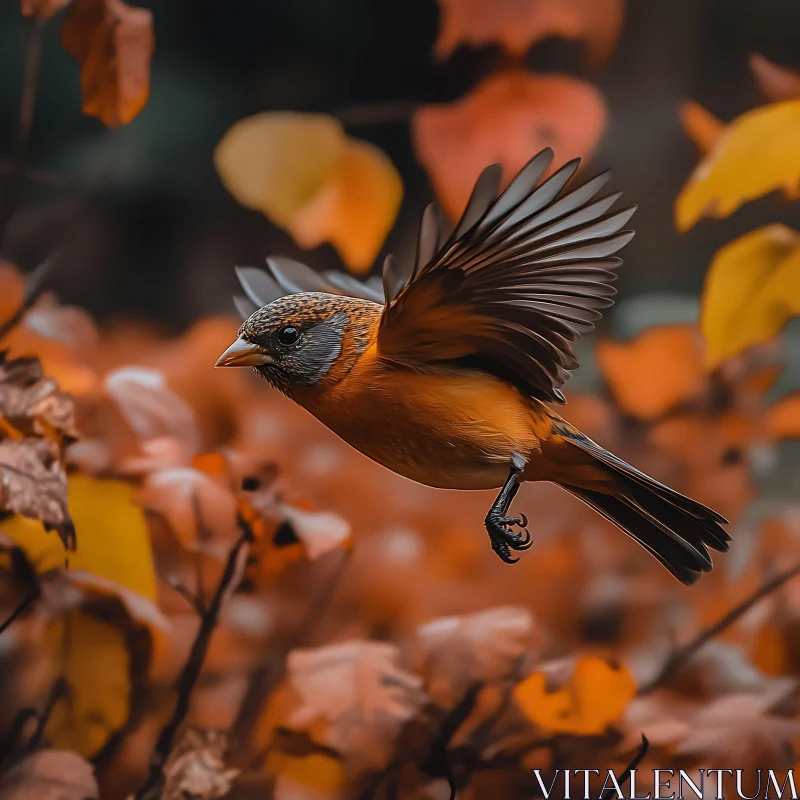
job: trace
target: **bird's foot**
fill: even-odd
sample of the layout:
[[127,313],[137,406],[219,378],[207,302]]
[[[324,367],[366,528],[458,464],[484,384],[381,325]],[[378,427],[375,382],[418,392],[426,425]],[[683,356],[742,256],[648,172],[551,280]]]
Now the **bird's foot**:
[[[508,517],[490,512],[485,521],[486,528],[488,532],[493,550],[505,563],[514,564],[520,559],[512,557],[511,551],[521,551],[529,549],[534,542],[527,528],[528,521],[526,516],[522,514],[518,517]],[[514,526],[521,528],[521,533],[513,530]]]

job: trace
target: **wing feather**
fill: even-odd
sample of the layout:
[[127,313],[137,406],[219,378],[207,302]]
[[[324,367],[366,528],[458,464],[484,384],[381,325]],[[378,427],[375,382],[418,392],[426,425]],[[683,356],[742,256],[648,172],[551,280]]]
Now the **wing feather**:
[[382,357],[417,369],[448,362],[471,365],[512,381],[529,395],[548,401],[563,402],[561,387],[578,363],[572,344],[593,329],[603,310],[614,303],[616,270],[623,262],[613,255],[632,239],[633,231],[624,230],[636,207],[611,210],[620,193],[595,199],[610,177],[605,172],[571,191],[566,190],[579,165],[578,159],[569,162],[543,181],[539,181],[553,159],[552,151],[546,150],[534,157],[496,199],[500,169],[494,166],[482,172],[464,212],[449,239],[440,247],[441,231],[434,227],[440,216],[429,207],[422,221],[414,270],[405,284],[385,280],[387,302],[381,321],[378,344]]

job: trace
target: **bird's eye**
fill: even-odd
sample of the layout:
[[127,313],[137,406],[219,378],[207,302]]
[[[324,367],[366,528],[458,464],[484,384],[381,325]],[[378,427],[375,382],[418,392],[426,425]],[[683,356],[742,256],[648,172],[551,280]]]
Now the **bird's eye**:
[[291,326],[280,328],[278,335],[278,340],[280,344],[288,346],[296,343],[299,337],[299,332],[297,328]]

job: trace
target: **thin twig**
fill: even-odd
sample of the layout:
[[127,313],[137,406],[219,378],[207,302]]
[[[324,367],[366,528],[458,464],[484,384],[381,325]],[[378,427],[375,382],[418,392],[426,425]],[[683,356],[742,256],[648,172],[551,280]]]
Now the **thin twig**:
[[197,614],[202,618],[207,612],[207,610],[201,601],[182,583],[173,581],[169,581],[169,586],[186,600]]
[[[642,735],[642,743],[639,749],[633,759],[618,780],[618,784],[620,788],[630,779],[632,773],[638,766],[644,758],[649,750],[649,741],[643,733]],[[611,800],[612,796],[617,792],[616,787],[609,787],[601,796],[600,800]]]
[[37,726],[26,746],[26,751],[30,753],[34,752],[38,747],[44,735],[45,729],[57,702],[68,694],[69,688],[63,674],[54,682],[42,712],[38,716],[38,721]]
[[38,586],[28,594],[5,621],[0,626],[0,634],[2,634],[40,595],[40,589]]
[[8,766],[9,762],[13,762],[16,754],[20,749],[20,745],[25,728],[30,720],[34,719],[38,719],[38,714],[35,708],[31,707],[23,707],[16,715],[0,746],[0,770]]
[[639,694],[647,694],[672,677],[684,663],[706,644],[737,621],[753,606],[761,600],[777,590],[792,578],[800,574],[800,563],[790,569],[778,574],[764,584],[756,591],[730,611],[714,624],[704,629],[690,642],[673,652],[654,679],[640,689]]
[[239,519],[241,535],[229,553],[220,581],[208,609],[204,615],[186,663],[177,682],[177,696],[175,708],[169,720],[162,729],[156,744],[148,777],[134,795],[135,800],[142,800],[163,783],[163,768],[172,749],[175,737],[189,711],[190,697],[199,678],[213,632],[216,628],[223,603],[229,593],[233,581],[237,573],[243,551],[253,539],[252,532],[246,521]]
[[25,173],[25,165],[34,115],[42,56],[46,19],[37,17],[32,21],[29,34],[25,61],[23,89],[18,116],[16,136],[11,158],[11,169],[0,202],[0,252],[2,252],[7,226],[16,206],[17,198]]
[[349,560],[349,551],[345,550],[331,576],[313,597],[304,616],[290,638],[271,659],[269,664],[254,672],[232,728],[234,740],[241,743],[248,742],[265,703],[276,685],[283,676],[286,659],[290,651],[306,644],[311,634],[330,605],[344,569]]

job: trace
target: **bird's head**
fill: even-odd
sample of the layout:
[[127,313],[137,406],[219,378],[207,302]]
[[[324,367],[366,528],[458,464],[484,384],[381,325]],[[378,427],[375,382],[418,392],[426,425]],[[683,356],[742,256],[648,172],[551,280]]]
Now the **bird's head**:
[[381,307],[374,303],[349,297],[312,292],[284,296],[255,311],[240,327],[237,340],[218,359],[216,367],[243,366],[253,367],[272,384],[284,392],[290,392],[297,387],[314,387],[326,379],[342,377],[369,342],[370,320],[378,318]]

